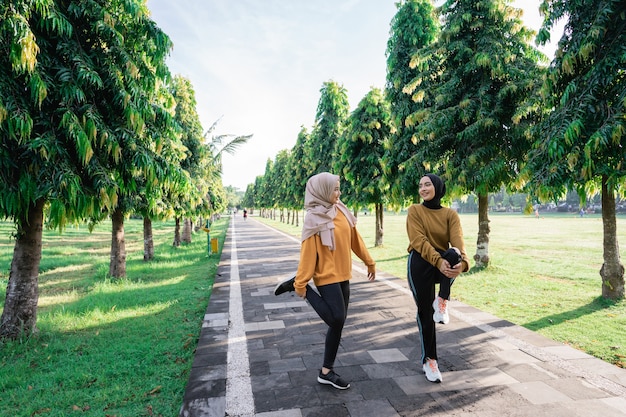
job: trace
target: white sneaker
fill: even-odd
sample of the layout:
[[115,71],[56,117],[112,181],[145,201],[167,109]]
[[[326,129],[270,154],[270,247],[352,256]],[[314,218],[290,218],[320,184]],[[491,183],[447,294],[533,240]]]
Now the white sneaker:
[[447,300],[446,300],[438,296],[434,299],[433,306],[434,311],[433,315],[433,319],[436,323],[440,323],[445,324],[449,323],[450,319],[447,306]]
[[433,359],[427,358],[425,363],[423,365],[423,369],[426,377],[429,381],[437,383],[442,383],[442,376],[438,368],[437,361]]

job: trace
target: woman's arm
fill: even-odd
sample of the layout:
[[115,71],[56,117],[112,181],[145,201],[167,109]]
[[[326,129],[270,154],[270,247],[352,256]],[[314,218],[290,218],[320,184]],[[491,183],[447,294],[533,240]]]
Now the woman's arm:
[[370,281],[374,280],[376,275],[375,262],[371,256],[363,240],[356,227],[352,227],[351,230],[352,235],[351,238],[351,248],[354,253],[362,260],[367,267],[368,271],[368,278]]
[[301,246],[299,263],[294,284],[294,288],[297,295],[301,297],[306,297],[306,286],[313,276],[314,276],[317,259],[317,249],[316,247],[315,234],[302,242]]
[[449,225],[450,245],[458,250],[461,256],[462,260],[459,264],[456,269],[459,269],[459,273],[461,272],[465,272],[469,270],[469,259],[466,253],[466,251],[463,237],[463,233],[460,218],[456,212],[457,211],[452,210],[449,220]]
[[428,262],[440,270],[443,259],[429,240],[426,233],[426,226],[423,219],[420,216],[416,205],[411,205],[408,210],[406,223],[407,233],[411,248],[417,252]]

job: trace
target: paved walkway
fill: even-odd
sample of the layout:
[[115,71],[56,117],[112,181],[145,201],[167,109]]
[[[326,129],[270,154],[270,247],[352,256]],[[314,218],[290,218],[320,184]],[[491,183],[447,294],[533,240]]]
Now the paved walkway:
[[342,391],[317,383],[316,378],[321,364],[326,326],[306,303],[292,293],[274,296],[273,289],[277,283],[291,276],[298,265],[299,241],[250,218],[245,221],[238,215],[231,222],[201,333],[180,416],[206,417],[241,416],[274,417],[325,416],[381,417],[404,416],[555,417],[626,416],[626,371],[457,301],[451,301],[451,322],[437,327],[442,384],[434,384],[426,380],[419,364],[420,352],[415,316],[416,310],[405,280],[379,273],[376,282],[368,282],[362,264],[356,264],[351,286],[351,303],[335,370],[352,384],[350,389]]

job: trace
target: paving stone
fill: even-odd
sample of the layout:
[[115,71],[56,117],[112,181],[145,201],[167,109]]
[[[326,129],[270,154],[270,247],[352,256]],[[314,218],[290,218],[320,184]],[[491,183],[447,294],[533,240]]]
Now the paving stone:
[[548,346],[544,348],[545,351],[553,354],[563,359],[591,359],[590,355],[586,354],[586,353],[579,350],[566,345],[559,345],[555,346]]
[[578,400],[563,404],[563,408],[571,413],[572,416],[581,417],[597,416],[606,417],[623,417],[625,408],[623,407],[619,408],[607,409],[606,405],[607,404],[600,400]]
[[521,395],[533,404],[541,404],[563,402],[567,402],[573,399],[569,397],[541,381],[534,381],[532,382],[528,382],[510,385],[510,388]]
[[270,372],[270,367],[268,361],[257,361],[255,362],[251,362],[250,365],[250,369],[249,371],[251,376],[257,376],[268,375]]
[[342,355],[339,359],[343,366],[353,365],[357,365],[370,364],[376,363],[375,362],[374,358],[366,351],[361,350],[359,351],[349,351]]
[[291,380],[288,373],[272,373],[268,374],[256,376],[251,377],[252,388],[253,392],[263,391],[270,390],[278,390],[289,389],[293,387]]
[[405,363],[385,363],[381,364],[361,365],[361,367],[366,373],[369,379],[376,380],[396,377],[405,376],[407,375],[405,371]]
[[561,378],[557,380],[544,380],[545,383],[555,389],[563,393],[569,397],[577,400],[592,399],[600,399],[605,398],[609,395],[604,391],[586,381],[582,378],[575,378]]
[[184,403],[180,411],[180,417],[225,417],[225,397],[220,397],[218,398],[203,398],[195,399],[189,402]]
[[249,359],[250,362],[266,361],[275,360],[280,360],[281,358],[279,351],[275,348],[266,348],[262,349],[250,350]]
[[558,376],[551,372],[543,368],[536,363],[523,363],[519,364],[507,364],[500,367],[501,370],[520,382],[541,381],[547,381],[559,378]]
[[224,364],[220,365],[201,367],[196,367],[191,369],[189,379],[191,381],[206,381],[213,380],[226,379],[227,366]]
[[280,329],[284,328],[285,326],[283,321],[262,321],[264,322],[248,323],[245,326],[245,331],[248,332],[267,330]]
[[626,409],[626,397],[611,397],[600,400],[599,401],[610,406],[614,409],[613,411],[618,410],[622,412]]
[[289,380],[293,386],[306,386],[313,387],[317,385],[317,377],[319,372],[319,368],[308,368],[304,370],[293,370],[288,372]]
[[276,403],[279,409],[285,409],[304,408],[318,406],[322,404],[320,397],[315,390],[311,390],[310,387],[294,387],[287,390],[274,390],[274,394],[276,399]]
[[256,412],[255,417],[302,417],[303,415],[300,409],[292,409],[290,410],[273,411],[262,413],[257,413]]
[[196,379],[186,387],[185,395],[185,399],[212,398],[225,396],[226,392],[226,379],[203,380]]
[[388,400],[398,414],[402,416],[411,417],[440,416],[449,415],[433,398],[433,397],[425,393],[414,393],[416,394],[405,397],[393,397]]
[[219,353],[197,354],[194,356],[194,360],[191,368],[200,367],[209,367],[209,366],[225,364],[227,361],[227,352],[217,352]]
[[368,380],[357,381],[352,383],[351,389],[355,389],[362,395],[365,400],[374,400],[382,398],[387,398],[395,396],[404,396],[405,394],[401,392],[393,379],[389,378],[388,379]]
[[520,350],[508,350],[506,351],[495,352],[495,355],[499,357],[506,363],[512,364],[533,363],[540,361],[531,355],[527,354],[527,353]]
[[294,358],[290,359],[281,359],[268,361],[270,369],[270,373],[281,373],[290,371],[295,370],[304,370],[306,369],[303,362],[301,358]]
[[379,417],[383,416],[390,417],[399,416],[399,415],[390,403],[386,400],[365,400],[367,401],[351,402],[346,403],[346,404],[351,416],[370,417]]
[[374,359],[376,363],[399,362],[406,361],[410,360],[398,349],[393,347],[393,349],[369,350],[368,352]]
[[328,405],[323,407],[319,407],[305,408],[301,410],[302,416],[303,417],[349,417],[350,414],[347,408],[343,405]]

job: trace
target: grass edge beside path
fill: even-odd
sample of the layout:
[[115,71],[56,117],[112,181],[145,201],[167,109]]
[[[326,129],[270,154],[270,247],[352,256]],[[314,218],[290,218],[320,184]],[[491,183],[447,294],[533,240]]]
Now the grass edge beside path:
[[[543,215],[538,219],[520,214],[490,214],[490,267],[482,271],[462,274],[455,282],[452,289],[452,298],[538,333],[553,340],[564,343],[617,366],[626,368],[626,299],[616,302],[601,298],[601,279],[598,272],[602,263],[602,218],[593,215],[582,218],[567,214]],[[382,247],[374,247],[374,216],[359,215],[357,226],[379,269],[406,280],[406,215],[386,212],[384,218],[384,243]],[[470,259],[476,251],[477,214],[461,214],[467,253]],[[255,217],[259,221],[294,236],[300,236],[302,220],[300,212],[300,227],[283,223],[277,220]],[[622,240],[626,239],[626,218],[618,216],[618,233]],[[621,259],[626,259],[624,252]]]
[[[128,220],[124,223],[127,254],[127,277],[120,280],[107,279],[110,247],[110,223],[102,223],[90,234],[85,227],[69,228],[61,234],[45,230],[39,280],[38,334],[15,341],[0,341],[0,415],[20,417],[35,416],[65,416],[77,414],[84,416],[178,416],[183,397],[230,218],[224,217],[212,225],[210,236],[219,240],[219,253],[208,255],[207,233],[199,231],[193,235],[191,244],[184,244],[177,248],[172,246],[174,231],[173,222],[154,222],[155,258],[152,262],[143,262],[142,220]],[[13,242],[10,238],[11,225],[3,222],[0,226],[0,308],[3,303],[12,254]]]

